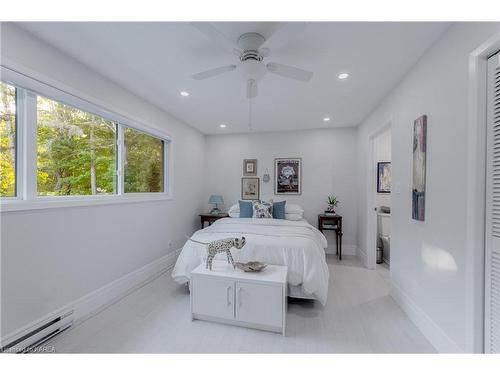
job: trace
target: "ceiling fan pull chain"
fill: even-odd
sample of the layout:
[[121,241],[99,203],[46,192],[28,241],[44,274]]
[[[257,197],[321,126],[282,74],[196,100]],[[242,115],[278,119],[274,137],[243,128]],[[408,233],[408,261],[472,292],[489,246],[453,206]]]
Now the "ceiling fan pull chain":
[[252,97],[250,97],[249,100],[249,130],[252,131],[253,131],[252,124]]

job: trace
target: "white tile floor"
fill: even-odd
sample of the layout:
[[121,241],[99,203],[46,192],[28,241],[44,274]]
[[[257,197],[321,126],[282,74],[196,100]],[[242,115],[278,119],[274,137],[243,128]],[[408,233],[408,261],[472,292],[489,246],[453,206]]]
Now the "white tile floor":
[[119,353],[146,352],[150,353],[197,352],[286,352],[368,353],[435,352],[435,350],[389,295],[389,282],[388,270],[370,270],[363,268],[355,258],[346,256],[339,264],[334,256],[327,257],[331,274],[328,301],[325,307],[314,301],[290,300],[289,306],[286,337],[273,333],[200,321],[191,322],[189,312],[189,295],[186,287],[175,283],[168,272],[81,324],[65,332],[51,342],[57,352],[96,353]]

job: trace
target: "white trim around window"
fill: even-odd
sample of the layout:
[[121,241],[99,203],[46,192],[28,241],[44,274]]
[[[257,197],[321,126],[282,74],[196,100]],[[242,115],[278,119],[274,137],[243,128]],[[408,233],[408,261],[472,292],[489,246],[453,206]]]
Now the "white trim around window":
[[[76,91],[70,92],[67,88],[59,89],[50,84],[28,76],[4,66],[0,66],[0,80],[17,88],[17,95],[16,160],[16,197],[0,198],[0,212],[20,211],[69,207],[117,204],[167,200],[173,200],[172,165],[172,139],[168,134],[122,115],[93,103]],[[117,180],[116,193],[107,195],[63,196],[46,197],[37,195],[37,150],[36,133],[37,129],[36,112],[36,98],[37,94],[81,110],[100,116],[117,124]],[[123,130],[126,126],[162,140],[164,145],[163,160],[163,192],[151,193],[123,193]]]
[[123,195],[116,194],[112,195],[82,196],[69,196],[47,197],[37,197],[31,200],[27,200],[12,198],[2,199],[0,202],[0,212],[24,211],[31,210],[85,206],[108,205],[130,203],[137,203],[155,201],[173,200],[169,194],[163,193],[128,193]]

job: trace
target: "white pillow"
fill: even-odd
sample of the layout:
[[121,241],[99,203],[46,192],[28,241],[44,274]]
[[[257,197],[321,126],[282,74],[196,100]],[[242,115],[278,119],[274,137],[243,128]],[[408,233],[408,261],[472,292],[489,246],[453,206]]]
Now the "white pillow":
[[231,206],[228,212],[228,215],[233,218],[238,218],[240,217],[240,213],[239,204],[235,204]]
[[285,213],[285,218],[286,220],[295,221],[302,220],[303,218],[303,214],[301,213]]
[[239,204],[234,204],[230,207],[229,212],[231,211],[235,211],[239,212],[240,211],[239,206]]
[[292,204],[286,203],[285,208],[285,214],[289,213],[290,214],[303,214],[304,211],[301,206],[300,206],[296,204]]

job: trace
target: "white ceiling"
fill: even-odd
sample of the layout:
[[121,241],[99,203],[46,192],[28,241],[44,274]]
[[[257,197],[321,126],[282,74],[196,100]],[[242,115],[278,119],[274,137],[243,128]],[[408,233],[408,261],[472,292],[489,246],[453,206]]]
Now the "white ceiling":
[[[444,23],[356,23],[326,22],[322,23],[309,23],[305,31],[285,46],[276,50],[264,60],[287,64],[313,71],[315,76],[307,84],[267,73],[259,83],[259,96],[253,100],[253,131],[275,131],[329,127],[357,126],[404,76],[424,52],[450,24]],[[245,95],[245,84],[239,73],[235,71],[203,81],[196,81],[189,77],[194,73],[223,65],[238,64],[238,58],[228,53],[188,23],[170,22],[158,23],[20,23],[22,27],[138,95],[160,107],[206,134],[248,132],[248,101]],[[246,32],[257,32],[268,38],[279,27],[280,23],[239,23],[213,23],[217,28],[233,39]],[[348,72],[352,75],[345,81],[337,80],[339,72]],[[187,90],[192,94],[187,98],[179,96],[180,90]],[[227,123],[227,129],[219,129],[219,123]],[[332,117],[329,123],[322,122],[324,116]]]

